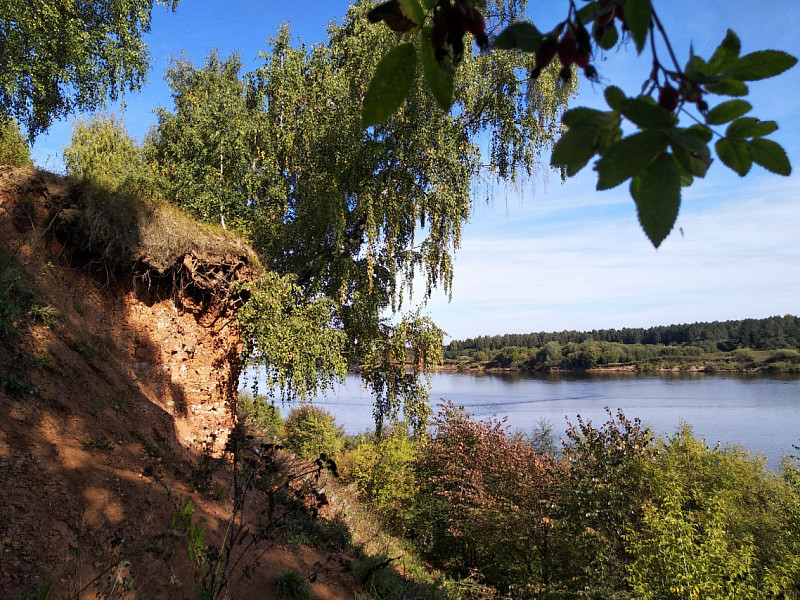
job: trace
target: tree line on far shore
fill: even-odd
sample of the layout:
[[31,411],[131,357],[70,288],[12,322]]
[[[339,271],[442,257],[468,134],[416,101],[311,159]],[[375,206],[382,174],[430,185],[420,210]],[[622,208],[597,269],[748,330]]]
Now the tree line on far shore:
[[[765,318],[709,322],[642,328],[604,329],[583,332],[572,330],[567,331],[485,336],[449,342],[443,357],[452,361],[482,363],[490,367],[514,367],[542,371],[553,369],[584,369],[630,363],[635,363],[639,367],[679,367],[706,361],[705,370],[762,370],[782,372],[800,370],[800,317],[788,315]],[[715,354],[713,363],[707,361]]]

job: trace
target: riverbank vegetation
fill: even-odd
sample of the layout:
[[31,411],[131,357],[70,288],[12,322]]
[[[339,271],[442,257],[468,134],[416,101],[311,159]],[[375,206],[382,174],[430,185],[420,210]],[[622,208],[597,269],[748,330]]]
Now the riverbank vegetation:
[[770,373],[800,373],[800,319],[790,314],[783,317],[654,327],[595,330],[588,332],[568,331],[486,336],[451,342],[444,351],[445,364],[451,368],[478,369],[516,369],[534,371],[606,369],[646,371],[752,371]]
[[[598,426],[578,418],[558,442],[548,430],[532,437],[510,433],[501,420],[478,421],[458,407],[448,403],[441,407],[430,433],[415,435],[401,425],[379,437],[371,433],[347,438],[323,409],[298,408],[289,416],[293,430],[315,431],[324,442],[316,451],[335,457],[343,483],[371,508],[382,527],[402,542],[406,564],[428,565],[423,578],[430,597],[544,599],[568,598],[721,599],[800,598],[800,465],[796,458],[786,457],[778,473],[768,470],[763,459],[751,456],[741,447],[710,447],[684,424],[672,435],[660,439],[638,421],[608,410],[608,421]],[[285,435],[286,445],[302,453],[309,449],[306,437]],[[385,589],[376,598],[408,598],[409,594]]]

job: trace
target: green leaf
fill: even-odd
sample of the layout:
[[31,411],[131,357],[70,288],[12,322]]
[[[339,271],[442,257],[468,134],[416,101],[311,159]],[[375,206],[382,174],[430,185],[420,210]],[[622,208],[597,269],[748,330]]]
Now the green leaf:
[[744,82],[734,79],[723,79],[718,81],[706,84],[705,87],[708,92],[713,94],[737,97],[746,96],[749,92],[749,88]]
[[590,124],[598,128],[612,127],[618,127],[620,123],[620,119],[617,113],[610,111],[601,111],[585,107],[578,107],[565,112],[562,118],[562,122],[570,128],[578,126],[582,124]]
[[698,151],[706,148],[707,144],[710,140],[709,131],[703,131],[699,129],[689,128],[674,128],[667,131],[670,144],[681,146],[691,151]]
[[621,89],[615,86],[608,86],[605,91],[605,98],[608,105],[617,112],[622,112],[627,97]]
[[706,119],[707,123],[711,125],[720,125],[731,121],[745,114],[751,110],[752,106],[749,102],[742,100],[731,100],[716,106],[708,112]]
[[748,144],[740,140],[733,140],[726,138],[721,138],[715,145],[716,152],[720,159],[723,163],[742,177],[748,173],[752,165],[752,159],[748,150]]
[[495,37],[492,44],[494,48],[507,50],[514,49],[532,53],[537,51],[542,42],[543,36],[533,24],[527,21],[520,21],[511,24]]
[[711,129],[704,125],[700,124],[695,124],[688,128],[690,130],[694,132],[702,138],[707,145],[711,141],[713,137],[713,133]]
[[597,190],[603,190],[610,189],[619,185],[631,177],[643,173],[656,158],[663,153],[667,145],[667,136],[661,131],[648,130],[637,133],[622,139],[605,150],[600,160],[596,163],[595,168],[598,174]]
[[403,16],[412,21],[418,26],[422,25],[425,19],[425,14],[423,9],[418,0],[398,0],[399,6]]
[[660,106],[649,96],[642,96],[640,97],[627,99],[623,104],[623,108],[620,112],[628,119],[641,128],[669,128],[674,126],[677,121],[677,116],[673,113]]
[[652,10],[651,0],[628,0],[625,4],[625,19],[636,45],[638,53],[641,53],[645,45],[648,31],[650,27]]
[[596,134],[587,127],[574,127],[565,132],[554,146],[551,158],[551,166],[566,167],[567,175],[571,177],[578,173],[596,153],[596,144],[595,140]]
[[657,249],[672,229],[677,218],[680,205],[681,176],[677,165],[673,156],[667,153],[663,153],[652,163],[645,173],[632,179],[630,187],[630,193],[636,203],[639,221],[647,236]]
[[361,118],[362,127],[366,128],[383,122],[396,112],[407,96],[413,84],[415,78],[417,61],[417,53],[413,42],[408,42],[397,45],[387,52],[378,64],[374,75],[365,94]]
[[672,145],[673,154],[679,163],[686,171],[694,176],[702,178],[704,177],[712,161],[710,157],[710,151],[707,147],[698,151],[691,151],[682,146],[676,145]]
[[563,115],[563,122],[569,126],[568,130],[554,146],[551,158],[551,165],[565,167],[568,176],[572,176],[581,170],[598,151],[605,146],[609,138],[613,138],[619,130],[620,120],[619,114],[610,111],[605,112],[583,107],[579,107],[568,111]]
[[742,81],[752,81],[770,78],[786,71],[797,63],[797,58],[785,52],[776,50],[764,50],[748,54],[738,59],[731,68],[725,72],[728,77]]
[[619,40],[619,34],[616,26],[614,22],[612,22],[605,27],[603,35],[597,42],[600,47],[605,50],[609,50],[615,46]]
[[585,25],[593,21],[600,10],[598,2],[586,0],[587,4],[577,11],[578,20]]
[[700,57],[695,55],[691,55],[684,70],[687,77],[695,82],[704,82],[712,72],[707,62]]
[[778,144],[771,140],[760,138],[756,138],[748,143],[748,152],[753,161],[773,173],[785,176],[791,175],[791,165],[784,149]]
[[773,121],[761,121],[758,119],[750,117],[742,117],[732,122],[728,127],[726,131],[726,137],[737,139],[744,139],[752,137],[762,137],[774,132],[778,129],[777,123]]
[[736,33],[728,29],[726,36],[715,51],[709,63],[709,67],[712,72],[718,73],[728,67],[731,63],[737,59],[741,50],[741,43]]
[[423,5],[424,9],[428,10],[432,10],[438,4],[438,0],[423,0]]
[[448,70],[443,68],[436,59],[435,55],[435,51],[427,35],[424,31],[421,37],[421,59],[424,77],[427,84],[437,104],[445,113],[449,113],[453,102],[454,83],[452,73]]

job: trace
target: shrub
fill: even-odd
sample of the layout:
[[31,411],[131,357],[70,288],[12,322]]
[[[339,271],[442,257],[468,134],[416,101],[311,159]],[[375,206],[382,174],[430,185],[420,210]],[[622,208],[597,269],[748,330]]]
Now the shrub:
[[75,122],[70,143],[63,152],[68,174],[90,180],[110,190],[116,190],[136,172],[141,161],[139,148],[128,134],[122,121],[110,115],[101,115],[88,122],[80,120]]
[[344,436],[343,429],[337,425],[333,416],[324,409],[308,404],[304,404],[297,408],[293,409],[284,424],[286,445],[304,459],[312,459],[324,453],[331,457],[335,457],[341,452],[344,442]]
[[404,427],[397,427],[381,439],[372,439],[364,442],[349,454],[351,465],[344,476],[347,481],[354,484],[360,497],[372,503],[383,518],[395,528],[401,531],[406,528],[409,511],[412,505],[416,483],[413,466],[418,453],[418,442],[411,438]]
[[508,438],[503,422],[494,420],[478,421],[452,404],[446,404],[436,420],[436,428],[429,443],[422,446],[417,464],[418,492],[414,510],[414,524],[421,539],[428,540],[428,557],[463,577],[470,576],[475,570],[483,574],[486,583],[504,591],[513,586],[553,580],[566,562],[563,554],[568,548],[562,537],[563,528],[553,519],[553,508],[557,502],[557,483],[561,469],[554,459],[540,456],[525,442]]
[[278,579],[276,585],[276,597],[280,600],[310,600],[312,597],[310,585],[305,577],[299,572],[295,570],[286,570]]
[[0,118],[0,164],[6,164],[18,167],[33,167],[33,162],[30,156],[30,148],[23,137],[17,124],[14,120]]
[[256,430],[259,434],[273,439],[283,437],[284,433],[284,423],[277,406],[269,398],[262,396],[254,396],[247,391],[239,396],[238,408],[240,417],[248,428]]

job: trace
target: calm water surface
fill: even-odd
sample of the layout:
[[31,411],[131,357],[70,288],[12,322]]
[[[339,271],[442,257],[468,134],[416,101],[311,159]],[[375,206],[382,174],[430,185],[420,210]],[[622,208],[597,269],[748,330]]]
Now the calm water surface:
[[[776,467],[782,455],[793,451],[792,444],[800,444],[800,378],[779,379],[745,376],[659,376],[609,375],[578,377],[538,377],[436,373],[432,379],[431,400],[436,405],[443,399],[452,401],[477,417],[506,416],[510,427],[528,433],[543,419],[553,425],[554,433],[561,436],[566,429],[566,418],[573,419],[578,415],[590,419],[598,426],[606,420],[605,405],[614,410],[620,407],[628,418],[637,417],[661,434],[673,433],[683,420],[710,445],[736,443],[767,456],[770,466]],[[315,399],[315,403],[329,410],[350,434],[372,429],[372,396],[363,388],[359,376],[349,376],[344,384],[329,395]],[[250,368],[242,375],[241,388],[248,388],[259,374],[258,369]]]

